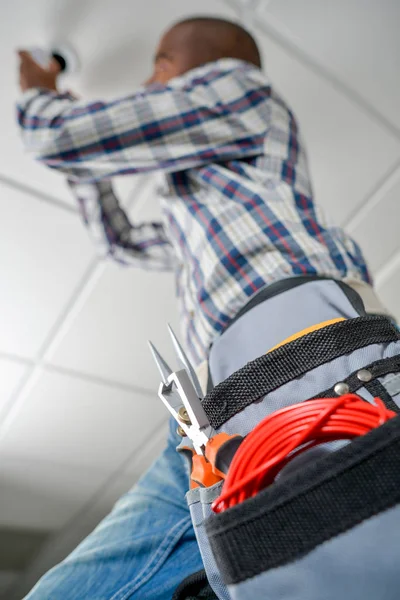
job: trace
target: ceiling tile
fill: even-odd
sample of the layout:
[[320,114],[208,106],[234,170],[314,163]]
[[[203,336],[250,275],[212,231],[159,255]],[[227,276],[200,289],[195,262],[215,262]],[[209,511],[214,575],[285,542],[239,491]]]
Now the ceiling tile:
[[385,269],[384,278],[380,277],[380,273],[378,273],[377,280],[377,291],[384,304],[395,318],[400,325],[400,252],[393,259],[390,269]]
[[123,463],[131,454],[165,418],[165,408],[157,396],[156,391],[152,394],[125,390],[53,372],[44,371],[38,378],[36,383],[17,408],[13,419],[0,441],[0,452],[15,458],[28,458],[32,460],[51,460],[60,465],[71,465],[75,467],[102,469],[111,473]]
[[375,195],[372,202],[366,205],[355,218],[348,228],[349,230],[362,247],[373,273],[377,273],[379,269],[387,262],[400,247],[399,227],[400,217],[400,167],[391,182]]
[[157,391],[158,375],[147,345],[147,340],[151,339],[168,361],[173,359],[172,347],[167,332],[167,322],[172,322],[178,331],[177,304],[174,294],[174,279],[172,274],[148,272],[114,264],[108,264],[102,276],[100,276],[65,336],[46,360],[56,365]]
[[398,108],[400,101],[400,81],[398,75],[398,58],[400,54],[400,40],[398,34],[398,24],[400,20],[400,3],[396,0],[337,0],[333,2],[321,2],[321,0],[274,0],[268,3],[260,1],[260,10],[263,16],[272,27],[304,50],[315,61],[329,70],[368,104],[373,107],[400,129],[400,116]]
[[379,125],[358,106],[340,92],[330,83],[318,75],[288,51],[261,33],[257,38],[264,53],[266,69],[270,76],[272,83],[293,109],[297,117],[308,153],[316,201],[321,205],[338,221],[342,223],[352,214],[376,185],[377,181],[382,178],[400,157],[400,144],[398,140]]
[[0,412],[5,407],[27,371],[27,367],[21,363],[16,362],[5,358],[0,358]]
[[0,299],[1,329],[0,350],[22,356],[33,357],[38,351],[75,288],[82,278],[90,262],[95,256],[86,232],[78,217],[15,190],[0,185],[0,203],[2,214],[0,225],[0,260],[1,288]]
[[106,471],[101,469],[102,465],[98,465],[98,468],[66,465],[62,465],[52,462],[53,458],[52,449],[48,448],[46,455],[48,460],[33,460],[29,457],[22,459],[17,459],[3,453],[0,454],[0,526],[27,528],[43,530],[58,530],[77,515],[79,511],[98,491],[109,475]]
[[14,111],[9,110],[12,105],[11,98],[7,98],[10,102],[6,104],[4,96],[7,96],[7,88],[4,88],[5,92],[0,100],[0,108],[3,112],[0,121],[3,133],[0,148],[0,180],[2,176],[7,180],[14,180],[17,184],[21,183],[44,195],[48,198],[53,198],[57,201],[61,201],[70,206],[75,206],[74,200],[66,183],[65,176],[42,165],[37,162],[30,156],[25,151],[21,142],[18,129],[14,122],[15,120]]

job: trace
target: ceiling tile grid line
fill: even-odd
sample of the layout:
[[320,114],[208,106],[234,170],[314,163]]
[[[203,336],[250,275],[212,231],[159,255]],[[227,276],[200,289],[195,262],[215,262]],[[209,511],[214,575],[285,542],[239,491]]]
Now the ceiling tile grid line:
[[[0,411],[0,438],[8,432],[34,387],[40,378],[47,372],[56,372],[86,381],[95,382],[116,389],[153,396],[152,392],[148,389],[138,386],[127,384],[99,376],[95,376],[74,370],[56,366],[50,363],[51,357],[60,342],[64,337],[74,321],[77,314],[106,268],[109,261],[96,256],[89,264],[80,280],[72,291],[63,308],[33,360],[20,360],[29,368],[12,395]],[[137,186],[130,192],[127,203],[127,210],[131,209],[141,197],[140,193],[142,188],[146,185],[146,181],[139,178]],[[56,203],[57,206],[70,212],[68,205],[61,203]],[[35,190],[34,197],[41,200],[43,195]],[[8,357],[7,353],[3,352],[5,358],[18,359],[15,355]],[[50,199],[45,197],[46,202]]]
[[147,388],[133,385],[134,384],[125,383],[118,380],[96,375],[49,363],[43,360],[39,360],[29,359],[0,351],[0,360],[10,361],[11,362],[19,365],[33,368],[38,366],[42,368],[44,372],[50,372],[59,373],[63,375],[67,375],[73,378],[100,384],[109,387],[142,394],[147,395],[155,395],[152,391]]
[[400,247],[388,261],[379,271],[375,277],[375,285],[378,290],[385,284],[390,280],[393,274],[397,272],[397,277],[400,277]]
[[18,412],[23,404],[25,399],[43,370],[41,363],[45,358],[49,349],[63,330],[64,325],[69,323],[72,315],[79,304],[84,298],[84,292],[92,286],[97,274],[99,275],[105,266],[99,264],[98,260],[96,257],[89,265],[85,271],[83,276],[67,301],[62,312],[59,316],[48,335],[44,343],[34,359],[34,363],[23,378],[20,383],[15,392],[0,412],[0,437],[8,430]]
[[23,183],[3,174],[0,174],[0,184],[14,189],[37,199],[41,201],[46,202],[66,212],[74,214],[78,212],[77,208],[62,201],[55,197],[24,183]]
[[36,365],[28,370],[26,374],[22,378],[19,384],[10,398],[1,409],[0,414],[0,441],[12,424],[20,409],[23,405],[30,392],[33,388],[43,373],[42,367]]
[[258,7],[261,1],[266,5],[270,4],[274,0],[222,0],[227,4],[233,7],[237,14],[237,19],[243,26],[249,30],[253,30]]
[[347,231],[352,234],[355,228],[365,219],[366,219],[376,205],[384,198],[385,194],[393,183],[393,181],[397,181],[400,164],[400,160],[396,160],[372,187],[370,192],[365,194],[363,198],[358,201],[345,218],[339,220],[339,224]]
[[[75,292],[72,294],[64,312],[43,346],[39,362],[50,369],[57,370],[77,376],[81,374],[83,378],[89,379],[124,389],[135,391],[144,391],[144,393],[149,393],[148,389],[133,385],[126,384],[107,377],[102,377],[74,369],[66,368],[60,365],[51,365],[52,358],[59,345],[74,322],[77,316],[109,264],[114,261],[105,256],[97,256],[89,266],[86,274],[82,279]],[[142,202],[142,193],[147,184],[146,178],[138,178],[134,187],[126,201],[126,209],[129,214],[136,206]]]
[[351,233],[368,215],[379,203],[390,190],[393,186],[400,178],[400,161],[397,161],[378,182],[370,194],[365,196],[363,203],[356,207],[350,213],[346,222],[346,229]]
[[4,422],[0,443],[0,456],[13,458],[30,460],[41,459],[51,456],[53,461],[58,461],[72,472],[77,468],[100,469],[109,476],[119,464],[147,439],[150,431],[166,416],[165,409],[156,394],[143,396],[139,393],[110,388],[90,382],[85,382],[57,373],[46,373],[38,367],[29,383],[20,396],[20,404],[24,410],[19,410],[17,420],[13,413],[18,410],[18,406],[8,415],[13,427],[7,427],[8,423]]
[[[257,29],[261,31],[299,60],[306,66],[311,69],[319,76],[330,82],[339,91],[354,103],[358,105],[360,109],[368,114],[386,130],[400,139],[400,129],[393,123],[374,106],[365,100],[364,96],[359,94],[345,83],[328,68],[320,63],[316,58],[303,49],[301,44],[295,37],[292,32],[285,27],[270,15],[268,17],[268,23],[265,17],[261,14],[254,21]],[[229,4],[231,0],[223,0]],[[262,3],[257,6],[261,7]]]
[[[26,359],[3,351],[2,355],[7,359],[24,364],[29,368],[16,387],[14,392],[5,404],[0,410],[0,437],[8,431],[40,376],[45,373],[47,366],[47,371],[56,371],[66,374],[68,370],[49,365],[49,358],[57,345],[67,332],[78,312],[106,267],[107,261],[96,256],[89,264],[80,280],[72,291],[63,308],[48,334],[41,347],[33,359]],[[68,212],[76,212],[70,206],[45,195],[24,185],[13,185],[13,181],[7,178],[5,184],[29,194],[39,201],[43,200]],[[89,374],[82,373],[80,379],[89,380],[119,389],[147,394],[151,394],[149,390],[140,387],[109,380],[101,377],[94,377]],[[130,193],[127,209],[133,206],[136,199],[140,197],[140,192],[145,182],[139,179],[139,185]],[[79,378],[80,373],[69,371],[69,375]]]
[[65,367],[44,362],[42,362],[41,365],[44,371],[58,373],[72,377],[79,380],[101,384],[101,385],[115,389],[119,389],[123,391],[132,392],[153,397],[157,392],[156,390],[153,391],[145,387],[138,386],[113,379],[103,377]]
[[[4,173],[0,173],[0,184],[18,191],[58,208],[65,212],[75,214],[79,217],[79,208],[73,204],[68,204],[64,201],[39,189],[25,183],[22,183],[14,178],[6,175]],[[129,210],[133,208],[136,203],[140,201],[142,191],[146,184],[146,179],[138,176],[130,176],[130,180],[132,180],[132,189],[130,191],[126,200],[124,198],[120,197],[121,200],[125,200],[123,203]],[[71,200],[74,200],[72,192],[70,192]],[[118,179],[121,180],[123,176],[119,176]],[[133,185],[134,179],[135,181],[135,185]]]
[[20,356],[12,353],[8,353],[7,351],[0,351],[0,360],[3,359],[11,361],[18,364],[31,367],[35,366],[36,363],[34,359],[32,359]]
[[95,258],[89,265],[84,276],[70,296],[70,297],[52,330],[45,341],[38,355],[39,362],[50,362],[53,353],[60,341],[65,335],[74,320],[77,313],[78,313],[106,268],[107,261]]
[[0,181],[0,199],[2,210],[0,245],[2,284],[0,298],[0,304],[2,319],[2,335],[0,341],[1,351],[31,359],[35,359],[48,336],[58,322],[71,294],[79,288],[86,275],[88,266],[95,257],[94,251],[86,232],[74,213],[59,210],[58,206],[44,202],[39,198],[12,187],[3,187]]

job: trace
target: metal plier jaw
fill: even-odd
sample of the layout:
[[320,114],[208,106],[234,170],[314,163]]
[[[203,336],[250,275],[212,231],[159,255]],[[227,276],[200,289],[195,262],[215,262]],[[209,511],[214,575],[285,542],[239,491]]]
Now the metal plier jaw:
[[215,435],[215,431],[211,426],[196,391],[186,370],[183,369],[178,371],[173,372],[167,377],[166,382],[161,382],[159,386],[158,395],[166,407],[177,422],[181,430],[180,434],[184,433],[192,442],[195,450],[197,454],[205,455],[205,448],[210,439]]
[[223,432],[217,433],[212,427],[204,410],[201,400],[203,396],[201,386],[194,369],[170,326],[169,331],[179,362],[183,368],[173,372],[153,344],[149,341],[149,346],[161,377],[158,393],[159,397],[178,424],[178,434],[191,440],[192,448],[183,446],[181,450],[188,451],[191,462],[191,487],[210,487],[225,478],[234,455],[243,439],[240,435],[231,435]]

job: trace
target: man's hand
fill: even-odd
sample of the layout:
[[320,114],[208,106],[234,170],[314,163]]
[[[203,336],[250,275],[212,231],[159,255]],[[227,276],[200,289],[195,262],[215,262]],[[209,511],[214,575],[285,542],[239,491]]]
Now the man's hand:
[[20,87],[23,92],[32,88],[42,88],[57,92],[57,77],[60,71],[60,65],[53,59],[52,59],[48,68],[46,69],[37,64],[28,51],[19,51],[18,54],[20,59],[19,74],[19,79]]

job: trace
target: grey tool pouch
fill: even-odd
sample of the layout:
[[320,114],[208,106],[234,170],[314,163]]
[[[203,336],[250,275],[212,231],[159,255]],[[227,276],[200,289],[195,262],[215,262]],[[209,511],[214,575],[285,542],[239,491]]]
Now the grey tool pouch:
[[[255,497],[217,515],[212,513],[211,504],[221,491],[221,484],[188,492],[187,499],[208,579],[218,599],[282,600],[397,599],[400,577],[396,556],[400,535],[400,420],[396,417],[381,427],[351,442],[333,442],[309,450],[287,466],[279,480]],[[203,405],[211,424],[218,431],[246,435],[267,415],[285,406],[317,397],[335,397],[338,383],[344,384],[340,389],[356,393],[368,402],[378,395],[391,410],[399,411],[400,397],[400,332],[387,317],[363,315],[349,309],[344,320],[307,334],[247,363],[216,386],[205,398]],[[323,298],[325,314],[332,319],[344,315],[333,301],[330,314]],[[319,322],[315,312],[309,324]]]

